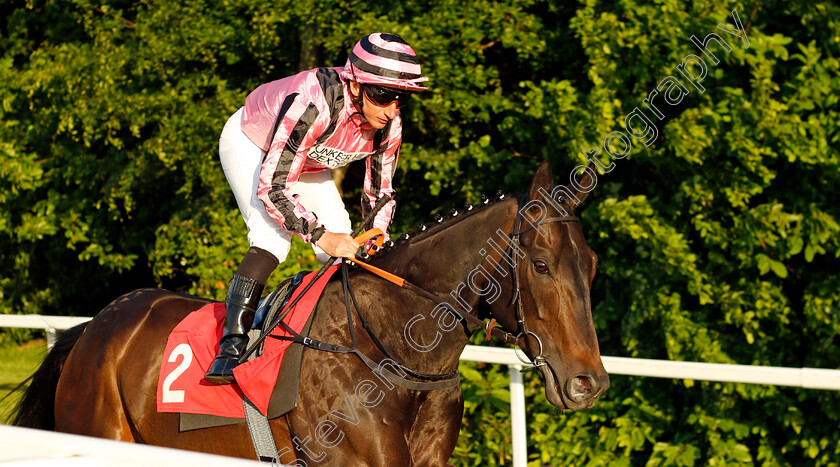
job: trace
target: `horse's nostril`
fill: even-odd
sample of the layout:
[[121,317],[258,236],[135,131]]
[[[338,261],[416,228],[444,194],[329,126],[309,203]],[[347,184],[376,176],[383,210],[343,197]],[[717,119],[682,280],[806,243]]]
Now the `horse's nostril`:
[[569,394],[571,398],[577,401],[584,399],[590,395],[592,391],[592,380],[588,376],[582,375],[571,379],[569,386]]
[[590,378],[586,377],[579,377],[580,382],[583,388],[584,392],[588,393],[591,392],[591,386],[592,386]]

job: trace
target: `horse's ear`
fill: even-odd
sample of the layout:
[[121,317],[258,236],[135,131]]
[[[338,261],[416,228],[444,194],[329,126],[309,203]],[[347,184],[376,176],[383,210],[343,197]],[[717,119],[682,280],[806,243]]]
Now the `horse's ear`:
[[542,188],[550,193],[553,182],[553,177],[551,167],[549,161],[545,160],[540,165],[535,174],[531,184],[528,197],[531,199],[537,199],[541,197],[537,189]]
[[585,169],[583,173],[579,175],[572,173],[572,178],[576,179],[577,185],[570,183],[570,188],[576,199],[578,200],[576,204],[582,203],[590,192],[593,190],[597,182],[597,173],[594,162],[590,162],[589,166]]

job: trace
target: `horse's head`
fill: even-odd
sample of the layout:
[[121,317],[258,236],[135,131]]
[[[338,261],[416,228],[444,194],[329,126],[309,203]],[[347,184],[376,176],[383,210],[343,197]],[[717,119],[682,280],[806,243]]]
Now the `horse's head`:
[[[528,357],[535,362],[545,381],[547,400],[557,408],[577,410],[591,408],[595,399],[609,387],[609,377],[603,366],[591,311],[590,288],[596,272],[597,256],[586,244],[579,222],[572,212],[573,202],[582,202],[587,194],[581,190],[552,187],[551,167],[547,162],[542,164],[535,175],[528,196],[520,201],[518,219],[514,227],[509,255],[512,274],[508,274],[507,283],[512,284],[511,297],[513,302],[500,300],[490,306],[490,311],[505,328],[521,333],[520,344]],[[576,181],[578,187],[594,187],[594,174],[589,169]]]

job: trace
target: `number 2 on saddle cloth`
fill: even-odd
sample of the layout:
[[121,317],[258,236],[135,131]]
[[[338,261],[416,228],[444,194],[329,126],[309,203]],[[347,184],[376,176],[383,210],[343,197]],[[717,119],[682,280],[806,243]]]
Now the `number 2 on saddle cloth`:
[[[269,400],[275,384],[285,350],[293,343],[289,340],[267,339],[263,355],[241,364],[234,371],[237,384],[217,385],[204,381],[204,374],[215,357],[224,322],[225,310],[224,303],[214,302],[191,313],[178,324],[169,335],[163,356],[157,390],[157,408],[159,412],[192,413],[238,418],[245,418],[242,400],[243,392],[263,414],[267,413]],[[319,277],[314,273],[308,273],[290,298],[290,306],[282,321],[296,333],[300,333],[307,321],[327,283],[340,266],[331,266]],[[373,238],[378,237],[369,254],[382,246],[383,235],[379,229],[371,229],[355,239],[360,245]],[[268,335],[279,337],[289,337],[293,335],[281,326],[276,326]],[[314,278],[315,283],[307,287]]]

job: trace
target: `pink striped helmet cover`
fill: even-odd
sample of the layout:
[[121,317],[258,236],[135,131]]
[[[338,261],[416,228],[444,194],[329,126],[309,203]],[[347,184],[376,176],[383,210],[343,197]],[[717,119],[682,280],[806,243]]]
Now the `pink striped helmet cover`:
[[356,43],[349,55],[347,62],[341,74],[343,78],[359,82],[386,86],[411,91],[420,91],[429,89],[418,84],[429,80],[427,77],[422,77],[420,64],[414,51],[400,36],[386,33],[374,33],[364,37]]

